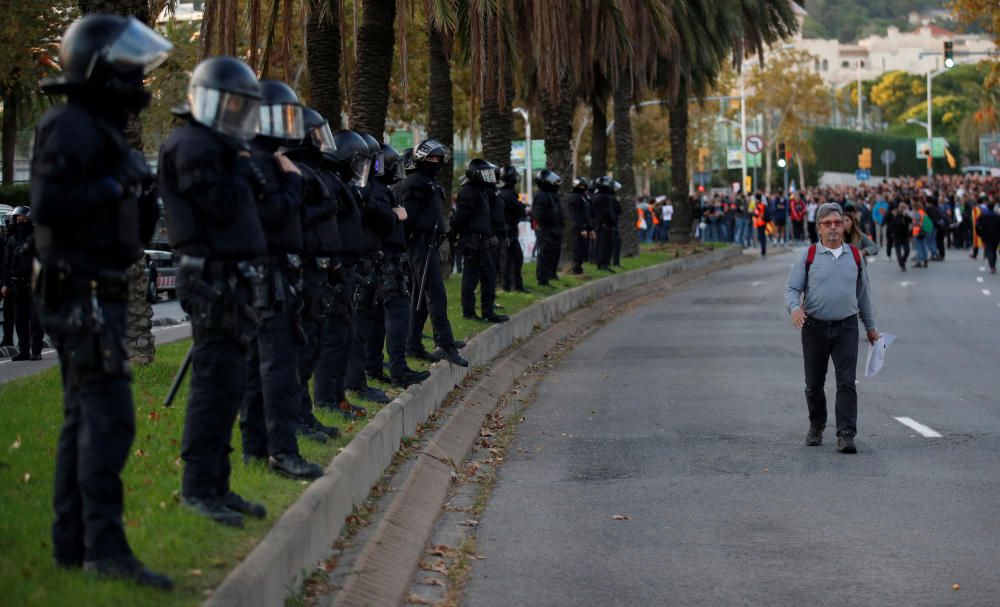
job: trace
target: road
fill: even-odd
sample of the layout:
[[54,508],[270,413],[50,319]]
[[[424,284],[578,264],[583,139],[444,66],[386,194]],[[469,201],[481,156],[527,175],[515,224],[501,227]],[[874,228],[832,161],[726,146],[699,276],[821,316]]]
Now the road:
[[[623,315],[581,343],[539,386],[477,530],[477,552],[487,558],[474,564],[463,604],[469,607],[509,605],[1000,605],[1000,418],[997,406],[997,345],[1000,341],[1000,279],[963,255],[904,274],[883,255],[871,268],[880,330],[898,335],[882,372],[872,379],[859,374],[859,455],[837,454],[832,429],[832,369],[827,381],[831,416],[823,447],[806,448],[803,441],[807,426],[800,341],[783,308],[783,288],[795,252],[727,270]],[[896,419],[906,417],[943,437],[929,438]],[[858,358],[862,370],[867,345]]]
[[[154,315],[153,319],[156,324],[170,322],[170,326],[154,326],[153,332],[156,337],[157,343],[165,343],[190,336],[190,325],[184,321],[187,316],[176,300],[162,300],[153,306]],[[0,385],[15,378],[34,374],[58,364],[57,355],[54,349],[46,347],[42,354],[43,361],[23,361],[13,362],[7,356],[0,361]]]

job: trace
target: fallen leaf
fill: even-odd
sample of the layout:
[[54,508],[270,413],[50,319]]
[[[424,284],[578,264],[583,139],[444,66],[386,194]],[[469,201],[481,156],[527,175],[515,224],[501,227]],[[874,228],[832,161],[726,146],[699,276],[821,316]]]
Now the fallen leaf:
[[519,422],[523,422],[526,421],[526,417],[525,416],[521,416],[523,417],[520,417]]
[[426,584],[445,587],[446,583],[438,578],[433,577],[429,577],[422,581]]
[[410,604],[427,605],[432,605],[433,603],[413,594],[407,595],[407,597],[405,602]]
[[194,577],[201,577],[203,573],[202,570],[198,569],[191,569],[187,572],[189,576]]
[[165,509],[166,507],[166,503],[163,501],[161,501],[159,505],[161,509]]
[[143,449],[139,448],[135,450],[134,455],[137,457],[146,457],[148,454]]
[[960,586],[958,583],[954,583],[952,587],[954,591],[956,591],[960,590]]
[[182,466],[182,460],[180,456],[177,456],[173,463],[176,468],[181,468]]
[[26,484],[30,481],[31,477],[31,476],[30,472],[25,472],[23,477],[24,481],[25,485]]
[[630,515],[618,514],[614,514],[616,515],[612,515],[611,519],[613,520],[622,521],[626,521],[631,520],[631,516]]
[[21,435],[17,435],[14,442],[11,444],[10,449],[13,450],[19,449],[22,444],[22,440],[20,436]]
[[328,572],[332,572],[336,567],[336,562],[327,560],[320,560],[320,566],[324,571]]
[[494,433],[489,430],[484,428],[480,432],[480,436],[485,437],[490,437],[495,436],[495,433]]
[[475,560],[486,560],[488,557],[483,556],[479,554],[476,554],[469,557]]
[[449,573],[447,565],[443,560],[439,560],[432,564],[429,570],[440,573],[446,575]]
[[451,556],[455,554],[455,550],[447,545],[437,545],[429,551],[430,555],[435,556]]
[[148,419],[149,419],[154,422],[158,421],[160,419],[160,415],[154,408],[148,415]]
[[139,526],[139,521],[136,519],[125,519],[125,522],[126,526],[136,528]]
[[459,525],[464,526],[473,527],[478,526],[479,522],[476,520],[471,519],[467,519],[458,523]]

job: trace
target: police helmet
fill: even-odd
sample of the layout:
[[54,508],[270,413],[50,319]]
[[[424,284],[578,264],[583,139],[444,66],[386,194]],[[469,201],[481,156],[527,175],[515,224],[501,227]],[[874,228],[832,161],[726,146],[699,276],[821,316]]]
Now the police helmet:
[[545,168],[539,172],[535,179],[535,183],[540,187],[544,187],[557,188],[561,185],[562,181],[561,177],[556,173],[550,169]]
[[416,166],[413,157],[414,149],[412,147],[403,149],[400,153],[400,162],[403,166],[404,171],[408,174],[416,170]]
[[588,190],[591,186],[590,180],[584,177],[580,176],[575,178],[572,184],[572,190],[578,190],[583,191]]
[[321,152],[328,153],[332,152],[334,147],[333,136],[327,120],[318,112],[310,108],[303,108],[303,124],[305,132],[305,136],[303,140],[303,145],[310,146]]
[[353,130],[341,130],[333,135],[333,150],[325,155],[332,163],[336,165],[342,178],[355,181],[359,187],[366,187],[371,161],[368,146],[362,136]]
[[257,129],[261,96],[260,85],[252,69],[242,61],[228,56],[215,56],[200,62],[193,72],[187,91],[187,107],[180,109],[181,113],[188,112],[194,121],[222,134],[243,139],[252,139]]
[[8,222],[14,222],[19,217],[25,217],[30,220],[31,218],[31,212],[29,207],[21,205],[23,206],[18,206],[9,214],[8,218]]
[[446,164],[451,158],[451,151],[449,147],[434,139],[431,139],[422,141],[414,148],[413,155],[414,164],[429,163]]
[[63,34],[59,52],[61,75],[42,82],[42,89],[48,93],[60,94],[89,89],[111,93],[132,111],[137,112],[148,104],[149,96],[143,89],[143,77],[164,61],[173,48],[171,43],[135,18],[115,15],[92,14],[81,17],[72,23]]
[[383,174],[379,175],[385,181],[389,183],[395,183],[405,178],[405,171],[404,162],[400,154],[390,145],[386,144],[382,146],[382,152],[384,167]]
[[620,183],[609,176],[605,175],[595,179],[594,185],[597,189],[608,192],[613,192],[617,191],[622,187]]
[[520,176],[518,170],[513,166],[508,165],[500,169],[500,175],[499,179],[503,184],[505,186],[512,187],[516,185]]
[[380,177],[384,175],[384,157],[382,154],[382,146],[374,136],[368,133],[359,133],[365,141],[372,162],[371,165],[372,175]]
[[285,83],[275,80],[264,80],[260,82],[261,97],[260,116],[257,135],[292,143],[297,143],[303,138],[305,133],[302,106],[295,92]]
[[465,173],[466,178],[471,182],[477,184],[488,184],[492,185],[496,183],[496,166],[486,160],[478,158],[473,158],[468,162]]

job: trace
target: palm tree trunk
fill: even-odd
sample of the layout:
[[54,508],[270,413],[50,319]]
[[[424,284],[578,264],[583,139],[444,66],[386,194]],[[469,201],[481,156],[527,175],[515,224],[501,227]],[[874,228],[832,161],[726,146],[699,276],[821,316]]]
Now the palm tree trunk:
[[[512,91],[512,76],[509,69],[509,62],[505,62],[508,68],[504,70],[503,95],[501,99],[501,84],[498,76],[493,76],[494,80],[491,87],[486,90],[480,108],[480,123],[483,158],[501,167],[510,165],[511,145],[513,134]],[[495,73],[499,71],[499,66],[487,63],[484,67],[488,73]],[[495,52],[503,52],[501,48]]]
[[[153,362],[155,355],[155,338],[151,332],[153,312],[151,305],[146,298],[145,256],[130,267],[127,272],[129,282],[125,340],[130,362],[137,365],[146,365]],[[93,13],[116,14],[134,17],[147,25],[152,25],[150,15],[148,0],[79,0],[78,4],[82,14]],[[130,144],[140,150],[143,150],[141,122],[136,118],[132,118],[126,130],[126,136]]]
[[632,78],[630,70],[624,68],[617,79],[614,91],[614,134],[616,159],[615,178],[623,185],[618,196],[622,209],[618,224],[621,241],[621,251],[623,256],[634,256],[639,254],[639,242],[636,224],[635,178],[633,164],[633,139],[630,113],[632,98]]
[[592,123],[591,152],[591,166],[590,175],[593,180],[607,174],[608,145],[606,99],[595,99],[591,101]]
[[339,25],[340,2],[325,0],[310,0],[310,11],[306,26],[306,60],[309,75],[311,106],[327,119],[333,132],[340,129],[341,121],[342,96],[340,83],[341,51],[341,39]]
[[[572,127],[575,101],[572,90],[570,74],[566,73],[561,79],[558,94],[544,94],[542,99],[547,166],[562,178],[560,193],[561,202],[564,218],[569,218],[569,213],[567,195],[571,189],[572,173]],[[573,239],[572,222],[566,220],[563,234],[561,260],[564,266],[571,264]],[[525,178],[533,178],[529,171]]]
[[18,115],[20,91],[18,85],[11,85],[5,89],[5,94],[3,98],[2,149],[2,185],[10,185],[14,183],[15,175],[15,160],[18,124]]
[[[429,54],[428,137],[439,141],[452,148],[454,140],[454,103],[452,89],[450,54],[450,43],[443,32],[430,23],[428,29]],[[452,184],[454,173],[454,161],[452,157],[443,167],[438,180],[445,192],[442,211],[446,220],[450,218],[452,210],[451,201]],[[441,265],[442,271],[446,277],[451,274],[452,262],[452,253],[450,248],[442,254],[443,261]]]
[[353,76],[350,109],[350,128],[357,131],[366,132],[380,139],[384,133],[389,99],[389,90],[395,42],[394,26],[396,13],[396,0],[363,0],[362,22],[358,32],[357,45],[358,64]]
[[671,199],[674,210],[670,231],[670,240],[675,243],[682,244],[690,241],[691,233],[692,210],[688,198],[687,142],[688,128],[688,105],[686,81],[682,77],[676,96],[669,106],[669,134],[671,161]]

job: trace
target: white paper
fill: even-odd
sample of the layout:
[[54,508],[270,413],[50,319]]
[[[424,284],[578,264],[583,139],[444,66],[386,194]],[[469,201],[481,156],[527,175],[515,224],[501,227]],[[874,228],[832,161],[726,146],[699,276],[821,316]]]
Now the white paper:
[[873,377],[884,367],[886,352],[889,346],[895,341],[896,336],[886,333],[881,335],[874,345],[870,345],[866,364],[865,377]]

